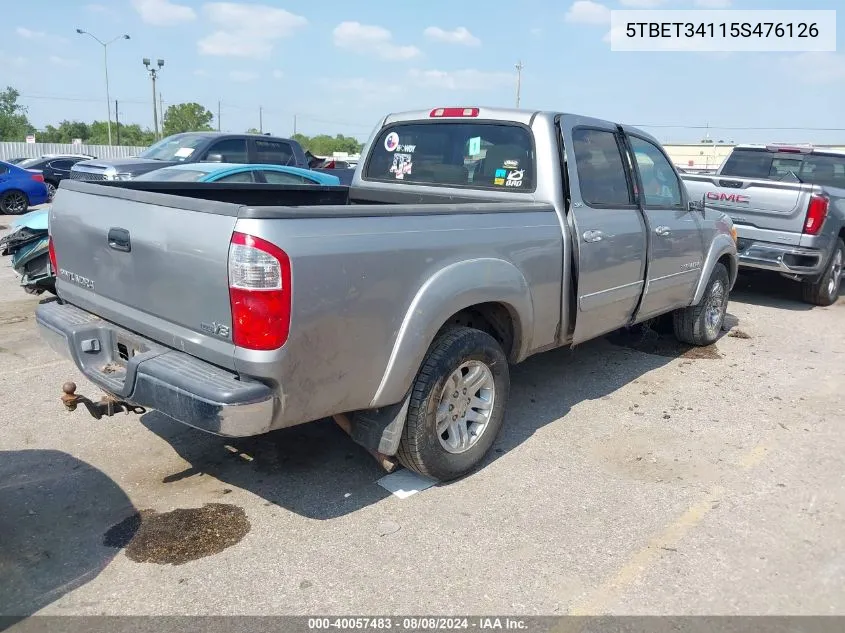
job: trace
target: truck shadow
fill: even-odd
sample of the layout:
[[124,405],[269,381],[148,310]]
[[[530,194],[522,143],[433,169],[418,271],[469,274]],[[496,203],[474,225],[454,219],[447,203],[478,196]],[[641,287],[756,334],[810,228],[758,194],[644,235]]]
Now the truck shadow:
[[730,296],[730,301],[740,303],[798,311],[809,311],[816,306],[803,302],[800,283],[785,278],[776,273],[761,271],[743,271],[739,275]]
[[391,494],[373,482],[385,474],[366,450],[353,442],[333,421],[326,419],[253,437],[239,438],[222,438],[188,428],[153,410],[141,416],[141,423],[168,443],[190,466],[185,470],[167,475],[162,482],[166,484],[200,474],[209,475],[225,483],[251,492],[264,499],[267,505],[273,504],[310,518],[324,520],[345,515],[379,501]]
[[106,567],[119,550],[103,546],[103,535],[111,526],[135,512],[131,501],[120,487],[100,470],[66,453],[52,450],[0,451],[0,580],[0,630],[34,613],[93,579]]
[[[267,505],[274,504],[308,518],[326,520],[345,515],[386,498],[390,494],[375,483],[384,473],[366,451],[354,443],[329,419],[250,438],[220,438],[185,427],[156,412],[151,412],[140,417],[143,425],[167,442],[190,465],[187,469],[167,475],[163,480],[165,484],[200,474],[209,475],[225,483],[251,492],[264,499]],[[512,389],[504,429],[485,464],[489,463],[531,437],[538,429],[563,417],[579,402],[606,397],[630,382],[676,358],[721,359],[715,347],[693,348],[677,343],[672,336],[644,328],[632,328],[570,350],[561,349],[538,355],[511,369]]]

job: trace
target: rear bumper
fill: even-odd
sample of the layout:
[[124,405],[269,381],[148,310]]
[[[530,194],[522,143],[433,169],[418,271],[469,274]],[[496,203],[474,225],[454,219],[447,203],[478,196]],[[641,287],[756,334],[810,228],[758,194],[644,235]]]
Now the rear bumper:
[[785,245],[740,238],[737,245],[739,263],[741,267],[775,271],[791,275],[810,276],[818,275],[824,267],[826,253],[820,249]]
[[237,437],[257,435],[270,431],[277,401],[271,388],[261,382],[241,379],[235,374],[189,355],[161,345],[69,304],[51,301],[38,305],[36,319],[41,336],[57,353],[71,358],[86,377],[109,394],[142,407],[154,409],[182,423],[218,435]]

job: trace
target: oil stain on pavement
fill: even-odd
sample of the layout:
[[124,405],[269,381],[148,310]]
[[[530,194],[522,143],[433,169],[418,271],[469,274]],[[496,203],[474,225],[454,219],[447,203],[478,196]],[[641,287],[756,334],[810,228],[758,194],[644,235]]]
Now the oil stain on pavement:
[[110,528],[104,536],[103,545],[114,548],[124,548],[128,558],[136,562],[179,565],[218,553],[238,543],[249,531],[251,526],[242,508],[229,504],[209,503],[200,508],[178,509],[160,514],[153,510],[144,510],[131,516]]

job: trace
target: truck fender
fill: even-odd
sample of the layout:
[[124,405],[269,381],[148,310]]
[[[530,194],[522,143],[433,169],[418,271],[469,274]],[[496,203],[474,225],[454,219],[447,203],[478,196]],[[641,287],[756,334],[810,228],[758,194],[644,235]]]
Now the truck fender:
[[730,286],[729,290],[732,289],[737,277],[738,271],[738,260],[737,256],[736,245],[730,235],[720,233],[715,236],[711,244],[702,269],[702,273],[698,282],[692,303],[692,305],[698,305],[703,297],[714,268],[717,262],[726,254],[730,255],[730,263],[728,270],[730,281]]
[[463,309],[479,304],[491,302],[503,304],[508,308],[513,322],[514,346],[510,359],[516,361],[526,356],[531,343],[530,329],[533,323],[533,304],[529,285],[520,270],[510,262],[493,258],[478,258],[453,263],[439,270],[423,283],[411,302],[398,331],[395,342],[382,378],[370,406],[379,407],[399,402],[407,393],[434,338],[449,318]]

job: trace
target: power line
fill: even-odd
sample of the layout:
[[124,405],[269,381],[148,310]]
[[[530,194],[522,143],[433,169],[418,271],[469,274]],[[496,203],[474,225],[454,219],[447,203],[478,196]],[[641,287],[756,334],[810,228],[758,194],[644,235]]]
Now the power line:
[[632,124],[633,127],[652,128],[659,128],[663,129],[667,128],[680,129],[708,129],[721,130],[744,131],[845,131],[845,128],[802,127],[798,126],[788,127],[765,127],[743,126],[739,127],[731,126],[697,125],[699,126],[685,125],[647,124]]

